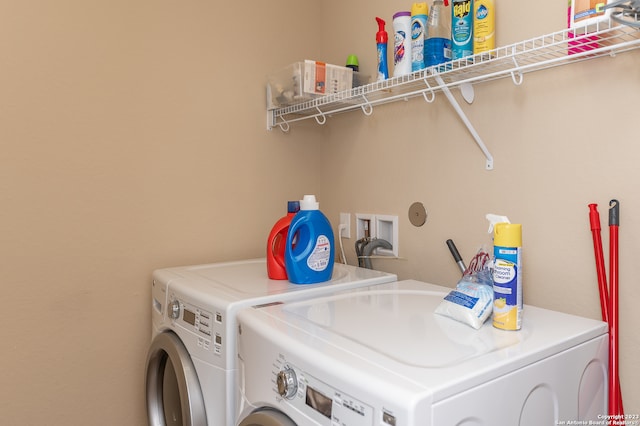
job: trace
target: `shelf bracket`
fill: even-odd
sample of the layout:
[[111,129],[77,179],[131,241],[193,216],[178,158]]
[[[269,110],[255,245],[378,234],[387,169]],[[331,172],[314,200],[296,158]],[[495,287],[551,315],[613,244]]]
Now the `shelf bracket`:
[[366,96],[363,95],[362,97],[364,100],[364,104],[360,106],[363,112],[366,116],[371,116],[373,112],[373,107],[366,97]]
[[268,131],[271,131],[273,129],[274,125],[274,120],[275,112],[271,110],[267,109],[267,114],[266,127]]
[[511,71],[511,77],[513,82],[516,86],[520,86],[522,84],[523,80],[523,74],[516,60],[515,56],[513,56],[512,59],[516,69],[516,71]]
[[320,125],[324,125],[326,122],[326,118],[325,114],[321,111],[319,107],[316,106],[318,113],[315,117],[316,122]]
[[283,119],[280,123],[275,116],[275,111],[271,110],[267,110],[267,130],[270,131],[275,127],[279,127],[282,132],[288,133],[290,129],[290,123]]
[[435,99],[435,93],[433,89],[429,84],[427,78],[424,78],[424,82],[428,89],[422,93],[424,98],[427,103],[432,103]]
[[486,170],[493,170],[493,158],[491,154],[475,129],[445,83],[440,75],[436,75],[435,78],[442,91],[473,137],[476,143],[483,153],[486,159]]
[[279,122],[278,125],[283,133],[288,133],[290,129],[290,126],[288,122],[283,120],[280,124]]

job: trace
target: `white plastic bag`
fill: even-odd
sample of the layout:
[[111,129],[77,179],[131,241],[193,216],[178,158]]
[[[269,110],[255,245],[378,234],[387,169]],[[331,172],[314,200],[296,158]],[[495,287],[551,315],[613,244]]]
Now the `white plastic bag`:
[[483,269],[468,275],[465,274],[456,286],[456,289],[452,291],[446,296],[436,309],[435,313],[449,317],[455,320],[469,325],[475,329],[479,329],[492,313],[493,297],[493,282],[490,269]]

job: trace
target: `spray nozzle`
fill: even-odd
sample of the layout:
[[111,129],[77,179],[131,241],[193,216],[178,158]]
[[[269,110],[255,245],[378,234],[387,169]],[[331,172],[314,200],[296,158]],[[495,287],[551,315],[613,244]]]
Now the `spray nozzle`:
[[376,34],[376,42],[379,43],[387,43],[388,41],[388,35],[385,29],[385,25],[386,23],[382,18],[376,17],[376,20],[378,24],[378,31]]
[[492,233],[495,225],[499,223],[510,223],[508,217],[499,215],[492,214],[488,214],[487,213],[486,218],[490,223],[489,230],[488,228],[488,233]]
[[444,6],[447,7],[450,5],[447,3],[449,3],[448,0],[444,0]]

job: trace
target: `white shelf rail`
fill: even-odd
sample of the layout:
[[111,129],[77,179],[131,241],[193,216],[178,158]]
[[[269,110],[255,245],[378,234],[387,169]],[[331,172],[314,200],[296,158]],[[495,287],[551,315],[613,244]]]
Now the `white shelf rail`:
[[450,89],[466,84],[470,84],[511,77],[514,84],[521,85],[525,73],[556,67],[608,55],[614,56],[620,53],[640,48],[640,31],[635,28],[619,24],[612,20],[606,20],[587,28],[567,29],[495,49],[491,51],[431,67],[403,76],[376,82],[341,92],[267,111],[267,126],[269,130],[277,127],[286,132],[292,123],[313,118],[320,124],[324,124],[330,115],[361,109],[365,115],[372,115],[375,106],[422,95],[427,102],[432,102],[438,92],[443,92],[467,127],[485,156],[488,170],[493,169],[493,158],[451,94]]

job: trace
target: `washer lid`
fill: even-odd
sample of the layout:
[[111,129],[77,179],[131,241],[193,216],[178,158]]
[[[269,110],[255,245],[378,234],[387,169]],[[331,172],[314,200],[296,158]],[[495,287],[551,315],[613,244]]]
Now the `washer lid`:
[[180,283],[188,283],[188,287],[199,294],[205,294],[220,298],[226,301],[261,299],[259,303],[267,303],[271,299],[280,301],[296,299],[295,293],[305,291],[307,295],[319,294],[326,294],[329,287],[333,291],[395,281],[396,275],[383,272],[336,263],[333,270],[332,280],[323,283],[300,285],[291,283],[287,280],[270,280],[267,275],[266,258],[233,262],[177,267],[158,270],[154,272],[154,277],[173,286]]
[[374,289],[365,294],[345,295],[286,305],[283,310],[286,315],[297,317],[295,322],[305,322],[324,330],[326,334],[333,333],[403,364],[424,368],[440,368],[452,366],[498,350],[519,344],[530,335],[531,329],[527,328],[519,332],[501,332],[488,324],[478,330],[444,316],[433,314],[447,292],[440,290],[417,289],[379,290]]
[[318,353],[332,353],[334,357],[363,370],[365,363],[373,369],[384,370],[431,391],[444,388],[462,390],[471,382],[481,383],[512,371],[606,333],[606,323],[530,306],[524,308],[523,328],[519,331],[505,331],[494,328],[489,319],[479,331],[449,318],[434,313],[437,306],[451,289],[415,281],[403,281],[378,286],[367,291],[358,291],[262,308],[265,314],[276,319],[279,332],[294,336],[299,343],[310,347]]

